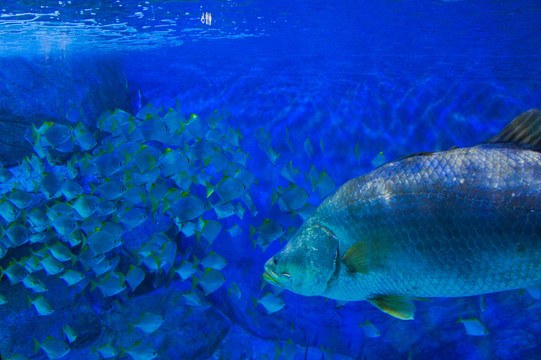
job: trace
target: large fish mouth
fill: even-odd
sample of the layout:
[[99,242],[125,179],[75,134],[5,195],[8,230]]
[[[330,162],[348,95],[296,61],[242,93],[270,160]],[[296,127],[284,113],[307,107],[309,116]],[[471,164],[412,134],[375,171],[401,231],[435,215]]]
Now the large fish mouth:
[[[274,278],[269,272],[265,271],[263,275],[263,279],[272,285],[280,286],[283,287],[283,285]],[[273,274],[273,275],[277,276],[274,274]]]
[[264,280],[271,284],[272,285],[283,287],[283,285],[277,280],[278,276],[278,275],[268,268],[267,264],[266,263],[264,270],[265,270],[262,276]]

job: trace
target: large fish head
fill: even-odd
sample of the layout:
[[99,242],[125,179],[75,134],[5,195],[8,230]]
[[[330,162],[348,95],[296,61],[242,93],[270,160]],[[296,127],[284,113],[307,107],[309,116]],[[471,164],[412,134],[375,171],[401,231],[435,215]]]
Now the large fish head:
[[295,293],[306,296],[314,296],[323,295],[327,289],[328,283],[335,271],[338,258],[338,240],[330,230],[316,223],[304,224],[283,249],[266,262],[265,267],[264,279],[272,285],[283,287]]

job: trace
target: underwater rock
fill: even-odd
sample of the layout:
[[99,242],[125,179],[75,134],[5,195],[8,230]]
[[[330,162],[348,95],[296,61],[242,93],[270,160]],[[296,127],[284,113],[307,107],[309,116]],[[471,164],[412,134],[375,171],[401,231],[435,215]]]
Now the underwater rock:
[[120,63],[112,60],[86,58],[65,60],[50,58],[45,60],[24,58],[0,58],[0,135],[0,160],[11,165],[31,153],[31,146],[22,140],[30,124],[38,125],[46,121],[65,123],[81,122],[87,126],[92,125],[96,118],[105,111],[116,108],[129,109],[130,105],[124,73]]
[[[149,293],[131,298],[129,307],[123,306],[113,306],[108,313],[106,323],[109,324],[108,331],[95,345],[99,346],[109,341],[118,347],[127,348],[138,342],[144,343],[147,339],[152,339],[152,347],[159,352],[160,359],[208,359],[226,336],[231,326],[229,321],[225,318],[215,309],[209,306],[197,307],[179,306],[178,302],[180,297],[177,289],[173,287],[161,288]],[[150,336],[137,328],[130,331],[129,322],[139,319],[143,313],[148,311],[162,314],[164,321],[159,330],[155,332]],[[107,339],[116,339],[114,342]]]
[[[9,291],[9,303],[0,307],[0,317],[2,321],[2,326],[0,330],[0,355],[9,357],[18,354],[30,357],[34,354],[32,347],[33,338],[42,344],[50,336],[61,341],[66,341],[59,324],[69,325],[78,336],[69,346],[71,350],[77,352],[95,341],[99,337],[104,325],[99,318],[95,316],[95,307],[92,303],[92,298],[68,291],[65,287],[50,277],[39,274],[48,291],[40,294],[29,292],[20,284],[16,286],[10,286],[5,282],[0,283],[0,293],[7,294]],[[53,312],[45,316],[39,316],[34,306],[29,305],[29,298],[33,299],[43,295],[51,305]],[[40,359],[46,359],[45,353],[41,349],[35,356]],[[74,358],[84,359],[76,356]]]
[[254,358],[254,352],[253,347],[259,350],[262,346],[261,341],[257,338],[251,335],[238,326],[233,326],[216,350],[212,356],[212,359],[248,360]]

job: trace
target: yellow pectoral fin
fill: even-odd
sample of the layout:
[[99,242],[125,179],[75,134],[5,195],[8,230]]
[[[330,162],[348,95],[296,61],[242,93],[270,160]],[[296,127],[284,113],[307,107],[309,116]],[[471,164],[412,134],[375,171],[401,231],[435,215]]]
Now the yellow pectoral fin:
[[361,242],[354,244],[346,253],[342,258],[342,260],[351,272],[357,272],[363,274],[369,274],[370,256],[370,247],[366,241],[361,241]]
[[415,306],[411,298],[406,296],[388,295],[382,295],[372,299],[368,299],[368,301],[382,311],[396,318],[403,320],[413,320],[415,312]]

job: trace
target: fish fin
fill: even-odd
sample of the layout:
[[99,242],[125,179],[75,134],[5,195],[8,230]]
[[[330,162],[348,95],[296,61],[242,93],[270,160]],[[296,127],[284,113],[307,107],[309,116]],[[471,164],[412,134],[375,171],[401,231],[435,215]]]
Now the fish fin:
[[406,296],[394,295],[382,295],[368,300],[371,304],[375,306],[382,311],[396,318],[403,320],[413,320],[415,312],[415,306],[411,298]]
[[412,300],[416,301],[433,302],[433,300],[429,298],[421,297],[412,297]]
[[519,115],[514,119],[502,130],[498,134],[483,143],[507,143],[523,145],[533,149],[537,151],[541,151],[541,110],[533,108]]
[[375,168],[381,167],[381,166],[386,164],[395,162],[403,160],[408,158],[431,155],[437,152],[432,152],[420,151],[418,152],[413,153],[406,155],[400,156],[388,162],[386,162]]
[[369,274],[370,251],[370,247],[366,241],[362,241],[357,243],[350,247],[350,248],[342,258],[342,260],[351,272],[357,272],[363,274]]
[[33,338],[33,347],[34,353],[36,353],[40,350],[41,346],[41,345],[36,338]]
[[250,238],[254,236],[257,231],[257,228],[253,227],[255,226],[249,225],[250,233],[249,238],[250,236]]

